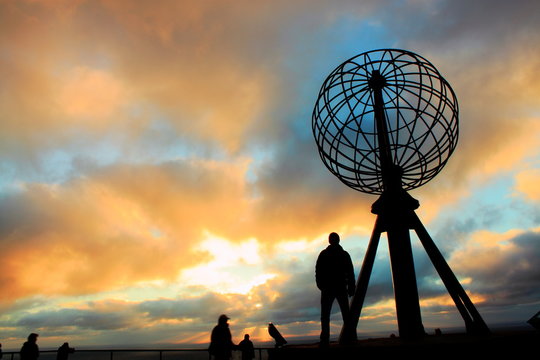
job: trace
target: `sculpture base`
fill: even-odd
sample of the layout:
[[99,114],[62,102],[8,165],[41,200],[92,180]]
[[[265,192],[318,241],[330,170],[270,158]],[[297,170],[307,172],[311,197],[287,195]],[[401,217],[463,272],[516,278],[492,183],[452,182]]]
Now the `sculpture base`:
[[540,331],[519,331],[494,333],[483,336],[472,336],[468,334],[445,334],[437,336],[427,336],[417,341],[406,341],[399,338],[385,338],[361,340],[347,346],[342,346],[337,343],[331,343],[326,347],[321,347],[317,344],[305,345],[292,345],[268,350],[269,360],[289,360],[306,359],[310,360],[327,359],[340,359],[399,358],[432,359],[443,354],[445,358],[462,358],[466,354],[478,354],[482,358],[496,358],[506,355],[510,355],[514,358],[529,358],[537,352],[537,347],[540,342]]

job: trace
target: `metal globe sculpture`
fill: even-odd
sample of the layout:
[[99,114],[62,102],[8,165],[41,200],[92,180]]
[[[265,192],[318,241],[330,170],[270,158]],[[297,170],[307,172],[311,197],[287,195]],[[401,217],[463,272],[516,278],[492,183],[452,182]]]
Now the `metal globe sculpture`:
[[415,231],[426,252],[442,280],[464,321],[468,332],[487,334],[489,329],[415,212],[420,203],[406,192],[423,185],[439,173],[455,149],[458,139],[458,103],[452,88],[431,63],[422,57],[409,51],[393,49],[383,49],[363,53],[344,62],[331,73],[322,85],[312,116],[312,128],[320,156],[328,169],[348,186],[362,192],[381,195],[372,205],[371,210],[377,217],[356,285],[355,293],[350,305],[349,318],[344,323],[339,342],[348,342],[356,339],[356,329],[364,302],[381,234],[387,234],[398,325],[400,337],[414,339],[423,337],[426,333],[422,322],[410,234],[411,230]]
[[[425,184],[439,173],[456,147],[458,139],[458,103],[452,88],[431,63],[424,58],[410,51],[391,49],[381,49],[363,53],[344,62],[329,75],[322,85],[312,116],[312,127],[320,155],[327,168],[344,183],[352,188],[365,193],[380,194],[384,191],[383,176],[384,159],[381,151],[387,153],[391,163],[400,167],[402,172],[401,183],[404,190],[410,190]],[[384,124],[376,125],[376,89],[381,92]]]

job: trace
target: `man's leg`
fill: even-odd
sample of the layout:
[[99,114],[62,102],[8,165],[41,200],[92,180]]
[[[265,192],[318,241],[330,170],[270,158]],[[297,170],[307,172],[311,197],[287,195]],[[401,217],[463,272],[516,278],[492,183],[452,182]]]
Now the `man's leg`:
[[321,343],[328,343],[330,336],[330,315],[332,306],[335,296],[332,292],[325,291],[321,291],[321,328],[322,328],[320,336]]

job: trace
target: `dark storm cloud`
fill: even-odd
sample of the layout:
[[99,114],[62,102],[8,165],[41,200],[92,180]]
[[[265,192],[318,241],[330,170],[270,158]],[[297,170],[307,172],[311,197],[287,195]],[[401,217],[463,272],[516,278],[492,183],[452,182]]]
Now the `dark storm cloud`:
[[290,280],[277,288],[281,295],[264,310],[265,314],[270,321],[282,324],[287,324],[297,322],[312,321],[319,318],[319,294],[314,283],[314,275],[311,271],[306,273],[294,274]]
[[211,293],[198,297],[175,299],[164,299],[145,301],[136,306],[137,311],[145,314],[145,318],[153,320],[166,319],[179,319],[188,318],[206,322],[216,320],[221,313],[229,313],[229,317],[232,309],[229,301],[213,293]]
[[129,312],[121,312],[111,311],[103,312],[92,310],[72,309],[67,308],[55,311],[44,311],[33,314],[25,315],[13,325],[33,329],[45,329],[49,331],[59,328],[73,327],[81,329],[102,330],[116,330],[125,328],[134,325],[133,318]]
[[[458,261],[460,270],[474,278],[477,290],[488,297],[488,302],[492,305],[499,305],[516,304],[536,302],[540,296],[540,289],[538,285],[540,281],[540,268],[536,265],[540,254],[540,232],[529,231],[518,235],[512,238],[503,241],[499,247],[481,249],[472,247],[454,255]],[[483,266],[484,263],[490,263],[490,266]]]

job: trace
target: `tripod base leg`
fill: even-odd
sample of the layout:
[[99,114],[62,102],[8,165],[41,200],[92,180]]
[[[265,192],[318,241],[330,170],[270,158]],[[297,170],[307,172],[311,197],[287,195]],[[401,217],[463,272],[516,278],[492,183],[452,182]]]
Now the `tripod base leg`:
[[413,228],[416,232],[419,238],[435,268],[446,287],[464,321],[468,333],[481,334],[485,334],[489,333],[489,329],[474,305],[454,274],[446,261],[416,214],[415,213],[412,221]]
[[414,229],[434,266],[454,302],[464,321],[468,333],[475,334],[489,334],[489,329],[474,305],[454,274],[418,217],[413,210],[409,218],[407,226],[387,229],[388,224],[378,215],[375,224],[356,285],[355,293],[350,304],[349,320],[344,322],[339,339],[340,343],[348,343],[357,339],[356,330],[363,306],[376,255],[381,233],[387,230],[391,260],[399,328],[401,338],[418,338],[425,335],[421,319],[417,287],[411,248],[409,229]]
[[357,340],[356,329],[361,313],[374,263],[379,242],[381,234],[381,221],[378,215],[374,227],[357,282],[355,292],[350,304],[349,320],[344,323],[339,338],[340,343],[345,343]]

